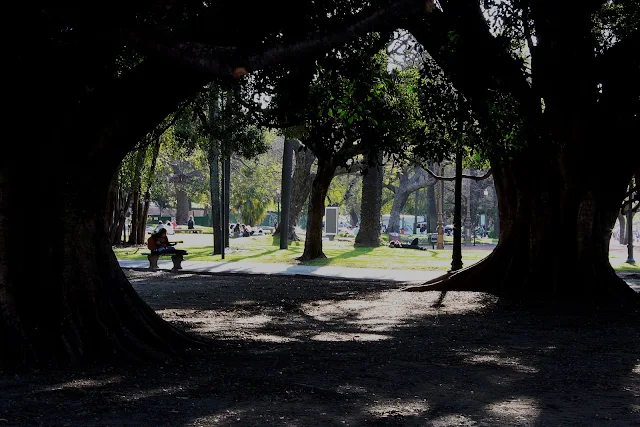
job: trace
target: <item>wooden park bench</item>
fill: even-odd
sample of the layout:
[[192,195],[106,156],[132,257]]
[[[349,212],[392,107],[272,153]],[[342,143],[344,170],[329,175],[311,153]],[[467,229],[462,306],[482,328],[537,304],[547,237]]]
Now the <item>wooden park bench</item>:
[[174,229],[174,233],[191,233],[202,234],[203,230],[201,229],[191,229],[177,228],[179,229]]
[[150,264],[149,268],[153,270],[159,269],[158,262],[160,257],[167,256],[171,256],[172,262],[173,262],[173,266],[172,270],[178,270],[182,269],[181,263],[187,253],[180,253],[164,252],[157,254],[153,254],[149,252],[143,252],[142,255],[146,255],[148,259]]
[[[146,255],[148,259],[150,264],[149,268],[153,270],[159,269],[158,262],[160,257],[167,256],[171,256],[173,264],[172,270],[178,270],[182,269],[181,263],[184,258],[184,255],[188,255],[187,251],[182,251],[178,253],[169,251],[164,251],[159,253],[143,252],[142,255]],[[176,242],[168,242],[172,245],[179,243],[184,243],[181,241]]]

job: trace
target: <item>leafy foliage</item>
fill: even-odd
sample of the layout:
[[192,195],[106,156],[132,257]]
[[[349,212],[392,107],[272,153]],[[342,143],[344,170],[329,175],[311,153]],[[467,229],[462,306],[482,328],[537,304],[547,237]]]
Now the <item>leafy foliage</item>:
[[277,181],[263,179],[270,170],[270,166],[263,163],[255,163],[251,165],[242,165],[237,172],[233,174],[233,179],[231,189],[231,203],[233,208],[240,216],[244,224],[253,226],[259,224],[266,214],[268,208],[272,205],[276,192],[274,188],[277,184]]
[[160,208],[174,207],[178,188],[187,192],[188,199],[195,202],[203,202],[206,198],[208,175],[208,170],[204,153],[196,147],[184,146],[175,136],[174,129],[170,128],[163,136],[161,148],[156,166],[153,183],[150,189],[151,193],[151,198]]
[[239,102],[232,89],[224,89],[220,86],[212,82],[205,87],[188,106],[176,124],[176,135],[186,149],[192,149],[197,146],[202,148],[207,153],[213,152],[225,155],[233,153],[246,158],[250,158],[265,152],[268,148],[264,138],[263,132]]
[[603,2],[601,7],[593,15],[593,33],[597,44],[597,48],[600,53],[616,44],[618,42],[630,36],[640,28],[640,5],[637,1],[629,0],[619,0]]
[[253,226],[259,224],[264,217],[268,209],[273,209],[278,199],[277,193],[280,187],[282,164],[282,138],[272,132],[265,132],[265,142],[269,144],[270,149],[265,153],[250,159],[243,160],[238,158],[232,160],[230,205],[240,215],[243,223]]

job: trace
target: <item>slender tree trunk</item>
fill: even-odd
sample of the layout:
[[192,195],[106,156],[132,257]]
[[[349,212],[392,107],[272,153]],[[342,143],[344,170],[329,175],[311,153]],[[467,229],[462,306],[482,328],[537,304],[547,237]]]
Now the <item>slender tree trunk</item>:
[[116,235],[116,244],[119,245],[126,243],[123,237],[123,232],[125,224],[126,218],[124,212],[121,210],[118,211],[118,216],[116,228],[115,227],[116,232],[115,237]]
[[626,246],[627,242],[626,221],[626,217],[621,213],[623,212],[619,212],[617,217],[619,224],[619,243]]
[[[148,188],[145,193],[144,199],[144,203],[142,207],[142,212],[140,216],[139,224],[137,228],[138,230],[138,244],[144,244],[146,239],[146,228],[148,213],[150,205],[150,200],[151,196]],[[133,223],[130,227],[133,228]]]
[[229,238],[230,234],[229,230],[230,222],[230,207],[231,173],[231,153],[227,153],[224,159],[224,184],[222,212],[223,221],[222,226],[222,232],[224,247],[228,248],[230,243]]
[[120,191],[119,203],[117,213],[116,211],[117,218],[116,223],[115,238],[118,244],[123,243],[124,241],[121,236],[124,228],[126,219],[125,212],[129,209],[133,195],[130,191],[126,192],[126,197],[124,196],[125,192],[124,191]]
[[400,232],[400,215],[411,193],[434,183],[433,179],[426,176],[426,170],[417,167],[413,167],[413,175],[409,178],[410,171],[405,170],[400,174],[398,185],[394,192],[394,197],[387,230],[389,232]]
[[360,228],[355,239],[355,246],[376,247],[380,245],[380,235],[381,231],[380,216],[382,204],[383,173],[382,168],[382,152],[375,155],[377,161],[370,162],[367,154],[366,161],[369,166],[366,174],[363,178],[361,201],[361,217]]
[[212,223],[214,234],[214,254],[222,254],[223,230],[222,231],[221,209],[220,180],[219,154],[216,145],[212,140],[208,155],[209,167],[209,179],[210,195],[212,206]]
[[303,254],[299,259],[302,260],[307,260],[319,258],[326,258],[322,248],[322,219],[324,215],[325,201],[328,190],[335,173],[336,167],[333,163],[320,160],[318,164],[318,169],[313,184],[308,211],[308,220],[306,233],[305,246]]
[[493,194],[495,207],[494,228],[494,238],[498,238],[500,234],[500,228],[499,207],[499,202],[497,193],[494,186],[493,190]]
[[[466,211],[464,223],[465,229],[464,237],[464,241],[468,244],[472,242],[472,230],[471,207],[472,202],[471,191],[472,181],[467,179],[463,186],[465,193],[466,202],[465,205]],[[474,175],[474,169],[468,169],[468,174]],[[497,206],[496,208],[496,217],[497,215]],[[499,227],[494,229],[499,230]]]
[[454,204],[454,238],[451,269],[453,271],[459,270],[463,267],[462,258],[462,236],[461,229],[462,223],[461,219],[462,215],[462,171],[463,173],[462,164],[462,150],[458,150],[456,154],[456,166]]
[[358,215],[354,207],[351,207],[349,211],[350,220],[352,225],[354,227],[359,224],[359,220]]
[[[142,188],[142,173],[146,151],[147,150],[142,148],[137,150],[135,158],[134,168],[134,175],[130,187],[129,193],[133,195],[132,204],[132,215],[131,217],[132,225],[128,243],[132,245],[137,244],[140,239],[138,237],[139,224],[141,220],[140,217],[142,213],[141,188]],[[122,208],[122,225],[124,229],[124,214],[128,208],[128,206]],[[122,230],[118,232],[121,234]]]
[[429,233],[433,233],[436,231],[437,223],[437,204],[436,197],[435,184],[426,187],[427,207],[427,213],[428,219],[427,226],[428,224],[427,230]]
[[188,213],[189,205],[188,196],[185,188],[181,185],[177,185],[176,192],[177,199],[176,212],[176,220],[177,224],[183,224],[187,221],[188,217]]
[[294,148],[295,164],[292,179],[292,186],[290,206],[289,225],[289,241],[300,241],[300,237],[295,232],[305,202],[311,192],[315,174],[311,173],[311,168],[315,160],[315,156],[310,149],[300,149],[300,144],[296,144]]
[[[140,193],[138,189],[133,192],[132,211],[132,217],[131,219],[132,223],[131,232],[128,240],[128,244],[133,245],[137,244],[137,234],[139,218],[141,213],[140,210],[141,205],[140,200]],[[122,217],[124,218],[124,212],[121,212]],[[120,234],[123,232],[120,230]]]
[[410,193],[406,189],[406,182],[402,182],[403,178],[402,176],[400,183],[396,190],[391,210],[390,215],[387,231],[396,233],[400,232],[400,216],[403,209],[408,199]]
[[123,243],[122,234],[125,222],[124,213],[129,207],[131,196],[130,191],[125,197],[116,173],[114,177],[109,185],[106,208],[104,212],[105,224],[105,228],[108,238],[112,245],[119,245]]
[[280,234],[280,249],[288,249],[289,223],[291,200],[292,174],[294,146],[294,141],[285,136],[283,151],[282,173],[281,184],[281,212],[282,224],[279,224],[280,229],[285,231]]
[[104,223],[104,227],[107,233],[109,239],[114,245],[115,233],[115,227],[117,218],[116,214],[119,194],[118,189],[118,183],[117,174],[114,174],[114,176],[110,182],[105,206]]
[[[151,201],[151,188],[153,184],[155,176],[155,172],[161,144],[162,135],[158,135],[151,147],[151,161],[145,183],[146,189],[144,197],[144,202],[137,229],[138,237],[137,244],[144,244],[146,240],[146,228],[148,213]],[[132,224],[132,230],[133,228],[133,222]]]

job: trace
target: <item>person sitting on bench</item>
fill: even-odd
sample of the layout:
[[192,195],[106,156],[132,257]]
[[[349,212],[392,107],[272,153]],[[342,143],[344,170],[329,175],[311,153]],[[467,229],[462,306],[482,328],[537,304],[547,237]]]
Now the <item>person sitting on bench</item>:
[[176,249],[173,243],[168,241],[167,232],[166,228],[161,228],[158,232],[151,235],[147,241],[147,247],[151,250],[151,254],[158,255],[166,253],[175,254],[180,254],[184,255],[188,253],[183,250]]

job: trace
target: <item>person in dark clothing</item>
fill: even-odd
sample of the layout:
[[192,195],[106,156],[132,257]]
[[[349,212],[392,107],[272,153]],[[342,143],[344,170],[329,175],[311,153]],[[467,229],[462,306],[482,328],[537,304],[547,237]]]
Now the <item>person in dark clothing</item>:
[[193,230],[195,228],[194,219],[193,221],[193,216],[190,216],[188,221],[187,224],[187,228]]
[[172,253],[184,255],[188,253],[184,250],[180,250],[176,249],[172,243],[168,241],[167,232],[166,228],[162,228],[156,233],[152,234],[149,238],[147,242],[147,246],[150,251],[153,254]]
[[411,242],[410,244],[404,244],[399,241],[391,241],[389,245],[390,247],[395,248],[405,248],[410,249],[427,250],[427,248],[418,244],[418,238],[414,238]]

